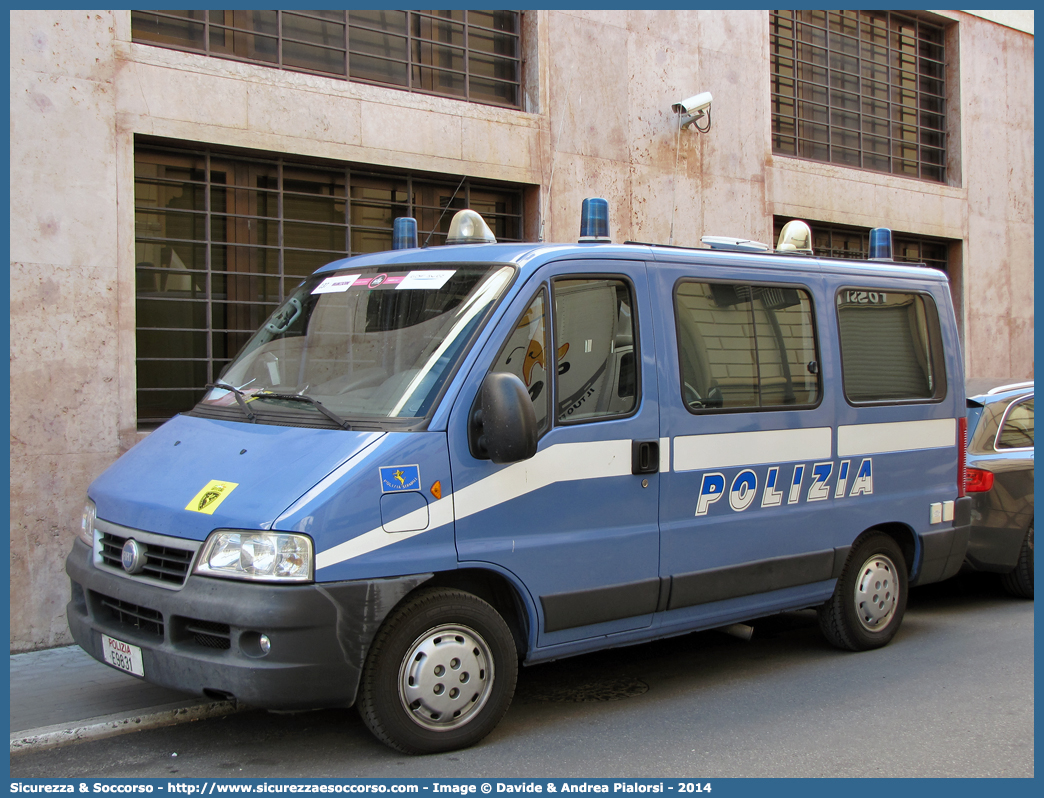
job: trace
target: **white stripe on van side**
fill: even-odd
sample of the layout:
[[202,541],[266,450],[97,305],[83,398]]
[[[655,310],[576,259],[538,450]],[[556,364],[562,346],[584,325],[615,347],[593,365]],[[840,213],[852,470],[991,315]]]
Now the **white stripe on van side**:
[[838,427],[838,457],[867,455],[950,447],[957,446],[957,423],[955,418],[854,425],[843,425]]
[[832,429],[828,427],[815,428],[680,436],[674,439],[674,471],[703,470],[784,462],[822,460],[832,458]]
[[408,514],[396,520],[402,521],[404,526],[410,525],[411,515],[422,519],[422,514],[427,513],[429,522],[426,528],[409,532],[390,533],[379,527],[317,554],[316,559],[316,570],[331,566],[435,529],[453,523],[453,505],[452,496],[445,496],[426,507]]
[[[511,465],[429,505],[430,522],[426,529],[400,533],[390,533],[379,527],[319,553],[316,557],[317,570],[348,560],[452,523],[456,509],[456,518],[461,519],[556,483],[627,475],[631,475],[631,439],[560,444],[547,448],[528,460]],[[399,520],[403,526],[409,526],[410,516],[425,512],[419,509]]]
[[455,503],[458,520],[556,483],[631,475],[631,439],[562,444],[557,444],[537,453],[532,459],[513,464],[455,493]]

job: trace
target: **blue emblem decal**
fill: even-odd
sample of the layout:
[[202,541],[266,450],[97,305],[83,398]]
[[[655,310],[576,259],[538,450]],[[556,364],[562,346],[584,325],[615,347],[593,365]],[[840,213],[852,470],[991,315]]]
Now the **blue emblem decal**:
[[417,491],[422,490],[418,465],[404,465],[400,466],[379,467],[382,492]]

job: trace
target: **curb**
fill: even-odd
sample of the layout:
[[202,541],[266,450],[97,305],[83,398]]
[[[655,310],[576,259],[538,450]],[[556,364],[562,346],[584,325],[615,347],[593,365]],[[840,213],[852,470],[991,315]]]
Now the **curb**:
[[10,733],[10,753],[43,750],[80,742],[102,739],[135,731],[157,728],[236,713],[245,709],[234,702],[224,701],[189,705],[180,702],[153,707],[136,714],[120,713],[79,721],[75,721]]

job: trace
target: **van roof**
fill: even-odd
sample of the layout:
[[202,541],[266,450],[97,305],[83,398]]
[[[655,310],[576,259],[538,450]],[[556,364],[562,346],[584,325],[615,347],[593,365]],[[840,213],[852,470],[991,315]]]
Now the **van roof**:
[[479,263],[511,263],[528,272],[552,260],[604,258],[609,259],[643,259],[654,262],[764,268],[774,272],[804,272],[889,277],[944,282],[949,281],[946,273],[921,265],[767,253],[750,253],[704,248],[682,248],[640,243],[609,244],[572,244],[498,243],[436,246],[432,247],[382,251],[334,261],[322,267],[317,274],[348,268],[375,268],[393,266],[470,262]]

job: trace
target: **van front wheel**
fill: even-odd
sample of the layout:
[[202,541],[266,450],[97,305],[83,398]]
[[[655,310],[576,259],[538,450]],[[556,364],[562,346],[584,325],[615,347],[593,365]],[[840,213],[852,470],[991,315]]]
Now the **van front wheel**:
[[897,543],[889,536],[881,532],[872,531],[857,540],[851,552],[831,598],[818,608],[820,628],[830,643],[838,648],[855,651],[867,650],[884,646],[894,637],[901,623],[907,602],[908,580],[905,559]]
[[468,747],[482,739],[499,723],[511,702],[517,675],[517,655],[511,631],[496,610],[482,599],[460,590],[434,588],[422,590],[391,614],[377,634],[364,667],[358,702],[359,712],[368,728],[383,742],[404,753],[432,753]]

